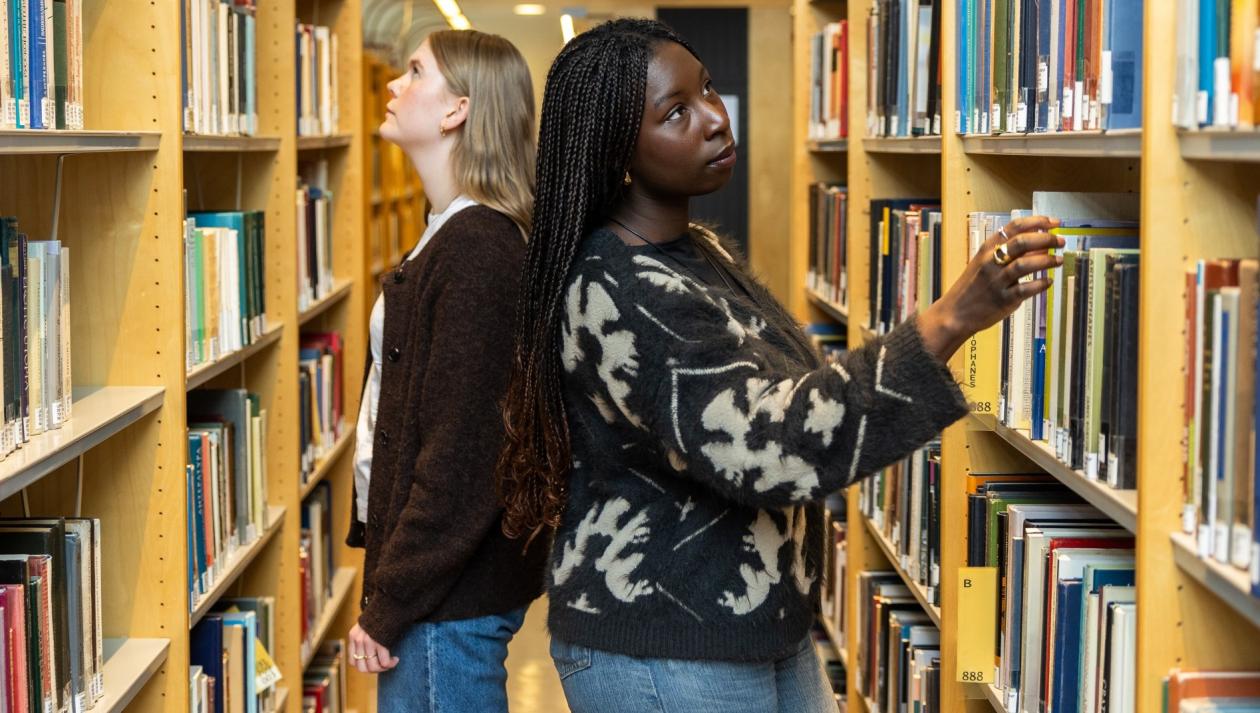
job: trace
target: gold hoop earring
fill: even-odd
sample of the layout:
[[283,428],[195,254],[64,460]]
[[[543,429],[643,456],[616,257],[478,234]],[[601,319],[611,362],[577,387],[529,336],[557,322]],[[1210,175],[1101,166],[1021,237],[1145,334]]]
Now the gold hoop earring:
[[623,178],[623,186],[630,186],[632,183],[632,177],[627,170]]
[[445,123],[440,123],[439,127],[440,135],[443,139],[447,133],[447,129],[444,124]]

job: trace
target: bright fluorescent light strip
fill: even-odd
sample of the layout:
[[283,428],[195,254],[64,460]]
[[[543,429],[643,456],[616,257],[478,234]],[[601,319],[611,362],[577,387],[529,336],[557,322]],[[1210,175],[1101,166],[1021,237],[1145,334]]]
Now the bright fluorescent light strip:
[[435,5],[453,29],[460,30],[464,30],[471,29],[471,24],[462,12],[456,0],[434,0]]
[[566,43],[572,40],[575,36],[574,23],[572,15],[568,14],[563,14],[560,19],[562,32],[563,40]]
[[513,10],[516,15],[529,16],[540,16],[545,14],[546,10],[545,6],[540,4],[518,4],[514,6]]

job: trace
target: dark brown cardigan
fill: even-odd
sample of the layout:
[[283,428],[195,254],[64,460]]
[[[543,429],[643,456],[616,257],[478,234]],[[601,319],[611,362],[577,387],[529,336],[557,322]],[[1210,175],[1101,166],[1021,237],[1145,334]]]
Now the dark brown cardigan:
[[382,350],[382,378],[374,440],[367,524],[352,524],[351,542],[361,533],[366,545],[363,610],[358,622],[377,643],[391,647],[415,622],[463,619],[507,612],[527,604],[541,594],[548,538],[539,537],[523,555],[523,541],[506,539],[499,528],[502,511],[494,489],[493,470],[504,436],[501,406],[508,384],[515,302],[526,249],[519,230],[504,214],[476,205],[452,216],[420,255],[384,277],[385,311]]

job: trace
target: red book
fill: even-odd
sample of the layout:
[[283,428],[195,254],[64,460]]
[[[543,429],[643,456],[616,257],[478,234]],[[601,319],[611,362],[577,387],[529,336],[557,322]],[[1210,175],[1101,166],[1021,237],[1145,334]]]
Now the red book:
[[27,654],[25,586],[9,584],[0,586],[0,603],[4,607],[5,615],[3,634],[7,652],[7,669],[3,673],[8,683],[7,705],[9,711],[26,711],[30,708],[27,673],[28,669]]

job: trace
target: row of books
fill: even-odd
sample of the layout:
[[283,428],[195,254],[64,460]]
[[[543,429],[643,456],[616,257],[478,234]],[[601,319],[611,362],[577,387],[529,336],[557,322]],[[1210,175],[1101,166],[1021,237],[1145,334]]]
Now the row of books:
[[192,134],[223,135],[254,135],[258,130],[256,0],[182,0],[180,5],[181,19],[181,92],[184,132]]
[[270,653],[275,651],[276,607],[275,597],[221,599],[212,612],[203,617],[191,630],[189,648],[190,665],[189,674],[191,710],[200,713],[272,713],[277,710],[277,685],[282,676]]
[[348,427],[344,420],[343,365],[343,345],[340,333],[302,333],[299,355],[299,409],[302,483],[306,483],[320,460],[329,454]]
[[927,600],[940,607],[940,560],[941,450],[939,442],[933,442],[904,459],[861,481],[859,495],[860,509],[891,546],[902,571],[925,592]]
[[848,192],[846,187],[822,183],[810,184],[809,218],[810,222],[810,247],[809,268],[807,276],[809,288],[831,303],[848,310],[848,261],[847,257],[848,241]]
[[1186,372],[1183,415],[1185,442],[1183,473],[1184,497],[1183,529],[1196,537],[1200,555],[1251,571],[1253,592],[1260,597],[1260,544],[1254,524],[1256,504],[1255,426],[1257,419],[1256,351],[1260,260],[1199,260],[1187,268],[1185,279]]
[[825,508],[825,520],[827,531],[822,558],[824,564],[823,581],[821,591],[819,616],[829,623],[839,639],[835,644],[844,647],[845,618],[844,603],[845,583],[845,574],[847,567],[847,530],[845,493],[842,491],[826,499]]
[[1047,272],[1053,281],[1050,290],[1024,302],[1002,325],[1001,363],[998,417],[1009,427],[1026,431],[1032,440],[1045,441],[1065,464],[1090,478],[1120,489],[1136,488],[1138,301],[1140,270],[1138,244],[1137,195],[1035,192],[1032,209],[1001,213],[974,213],[968,215],[971,252],[979,250],[986,236],[1021,214],[1051,215],[1060,218],[1061,226],[1050,231],[1064,239],[1063,265]]
[[298,310],[304,310],[334,290],[333,256],[333,193],[326,189],[328,169],[326,161],[320,160],[309,165],[308,178],[300,177],[297,192],[297,220]]
[[823,30],[811,37],[811,92],[808,137],[814,140],[838,140],[848,137],[848,49],[849,45],[848,24],[846,20],[824,24]]
[[859,573],[857,577],[857,608],[855,624],[858,628],[856,660],[858,692],[867,699],[870,713],[897,713],[906,710],[934,713],[940,712],[940,684],[941,668],[940,633],[896,572],[872,570]]
[[941,88],[941,5],[946,0],[872,0],[867,29],[867,133],[872,136],[905,137],[940,134]]
[[870,201],[869,329],[878,334],[885,334],[898,324],[937,300],[941,293],[941,228],[942,216],[939,199],[878,199]]
[[188,532],[188,579],[190,611],[196,609],[199,602],[230,569],[236,552],[257,540],[268,526],[266,461],[267,445],[267,410],[261,407],[259,396],[242,389],[210,390],[197,389],[188,393],[188,461],[186,467],[186,493]]
[[83,129],[83,0],[8,0],[0,3],[0,129]]
[[296,44],[297,132],[299,136],[331,135],[337,133],[339,120],[338,100],[338,48],[337,37],[329,27],[298,23],[296,27]]
[[0,217],[0,371],[3,375],[3,426],[0,430],[0,461],[37,435],[59,428],[71,417],[73,397],[72,389],[70,303],[70,249],[55,240],[33,240],[18,230],[16,217]]
[[959,106],[957,121],[960,133],[984,134],[1129,129],[1142,126],[1143,0],[959,0],[957,29]]
[[301,610],[302,614],[301,636],[303,652],[320,643],[313,640],[319,619],[333,598],[333,581],[336,570],[332,523],[332,484],[326,480],[318,483],[302,504],[299,546],[299,564],[302,598]]
[[304,673],[302,695],[302,713],[345,713],[347,709],[347,697],[346,676],[349,665],[346,659],[346,646],[344,640],[333,640],[324,643]]
[[1160,713],[1260,713],[1260,671],[1190,670],[1173,669],[1163,683],[1164,693]]
[[1136,611],[1133,536],[1049,476],[995,473],[967,475],[968,518],[966,550],[968,566],[995,569],[996,597],[988,601],[978,589],[961,589],[959,606],[995,612],[997,633],[992,644],[996,683],[1010,712],[1035,713],[1046,710],[1075,710],[1092,713],[1135,710]]
[[1174,97],[1174,124],[1185,129],[1205,127],[1254,128],[1260,117],[1260,52],[1260,11],[1254,3],[1219,0],[1180,0],[1176,5],[1176,71]]
[[264,214],[261,210],[241,212],[190,212],[184,222],[185,326],[186,360],[189,368],[212,362],[257,340],[267,330],[265,277]]
[[103,624],[101,602],[101,521],[89,518],[7,518],[0,521],[0,704],[8,711],[68,711],[75,713],[92,709],[105,696]]

